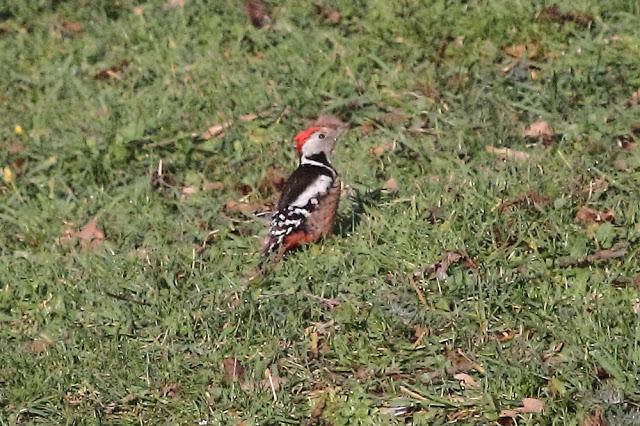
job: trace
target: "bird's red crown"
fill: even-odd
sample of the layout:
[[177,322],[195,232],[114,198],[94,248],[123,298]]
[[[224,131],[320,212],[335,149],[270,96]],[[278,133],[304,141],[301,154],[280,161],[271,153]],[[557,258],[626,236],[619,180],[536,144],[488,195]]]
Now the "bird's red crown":
[[302,152],[302,148],[303,146],[311,136],[314,133],[319,130],[320,130],[320,127],[317,127],[313,126],[315,127],[310,127],[300,132],[294,137],[294,141],[296,142],[296,147],[299,154],[303,153]]

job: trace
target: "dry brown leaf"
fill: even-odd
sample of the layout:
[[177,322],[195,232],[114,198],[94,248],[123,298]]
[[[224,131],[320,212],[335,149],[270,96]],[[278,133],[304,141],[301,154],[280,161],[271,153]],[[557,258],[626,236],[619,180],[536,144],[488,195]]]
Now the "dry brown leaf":
[[613,211],[609,209],[605,209],[604,211],[600,211],[590,208],[586,206],[582,206],[577,213],[575,220],[582,223],[586,224],[608,222],[615,222],[615,215]]
[[124,60],[120,62],[120,63],[109,68],[104,69],[98,72],[94,75],[94,79],[101,80],[122,80],[124,69],[129,65],[129,61]]
[[518,44],[516,45],[512,45],[504,47],[503,50],[507,55],[517,58],[521,57],[524,52],[525,52],[526,48],[523,44]]
[[540,50],[536,44],[530,43],[525,44],[520,44],[510,45],[503,48],[503,51],[508,55],[514,58],[520,58],[526,53],[529,58],[533,59],[539,56]]
[[513,339],[516,333],[512,330],[508,329],[507,330],[503,330],[497,333],[496,340],[498,340],[498,342],[503,343],[507,342]]
[[317,11],[325,20],[327,22],[331,24],[336,24],[340,22],[341,18],[341,14],[335,9],[329,5],[325,3],[317,2],[315,5]]
[[529,160],[529,154],[525,152],[509,149],[511,148],[499,148],[492,146],[486,146],[485,148],[488,153],[498,156],[502,161],[512,160],[520,162],[524,162]]
[[374,132],[375,130],[375,125],[372,121],[368,121],[366,122],[360,126],[360,130],[362,134],[362,135],[366,136]]
[[634,92],[631,95],[628,100],[628,105],[631,106],[635,106],[640,105],[640,89],[639,89]]
[[380,118],[380,122],[388,126],[398,126],[404,124],[410,117],[403,112],[399,111],[391,111],[386,113]]
[[95,217],[85,224],[79,232],[73,232],[70,236],[71,238],[75,238],[79,240],[80,244],[83,248],[94,249],[98,248],[102,243],[104,239],[104,233],[99,227]]
[[503,214],[512,210],[512,207],[523,206],[527,207],[530,206],[536,206],[540,207],[548,205],[550,201],[548,198],[541,195],[534,191],[529,191],[529,192],[521,196],[503,201],[500,205],[499,208],[500,213]]
[[392,143],[384,145],[380,145],[369,148],[368,152],[377,159],[381,158],[384,153],[388,151],[393,151],[394,147],[394,143]]
[[640,123],[635,123],[631,125],[631,133],[636,136],[640,137]]
[[546,7],[537,14],[537,19],[541,21],[551,22],[563,24],[567,22],[572,22],[581,27],[585,28],[589,26],[594,20],[593,16],[587,14],[579,11],[562,11],[557,4],[553,4]]
[[191,185],[187,185],[187,186],[182,187],[180,193],[181,194],[180,198],[183,199],[187,198],[189,196],[194,194],[198,192],[198,188],[195,186]]
[[167,383],[162,386],[160,390],[160,394],[164,397],[166,397],[172,399],[177,399],[181,388],[180,384],[174,383]]
[[310,414],[310,420],[314,421],[320,419],[323,410],[325,405],[326,395],[322,394],[318,399],[313,408]]
[[263,0],[245,0],[244,3],[246,13],[250,20],[252,24],[255,28],[262,28],[270,23],[271,19],[267,12],[267,8]]
[[383,190],[390,191],[397,191],[399,188],[397,180],[394,178],[389,178],[384,184],[382,188]]
[[232,122],[231,121],[227,121],[220,124],[213,125],[206,130],[200,134],[192,134],[192,137],[198,137],[202,140],[208,140],[221,134],[225,130],[231,126]]
[[597,408],[585,416],[582,421],[582,426],[609,426],[604,417],[604,410],[601,408]]
[[523,135],[528,138],[535,139],[542,139],[543,142],[547,143],[552,141],[554,135],[552,129],[546,121],[541,120],[535,122],[531,124],[524,130]]
[[544,402],[536,398],[523,398],[522,402],[522,406],[511,409],[505,409],[500,412],[499,417],[504,417],[515,418],[519,414],[533,413],[536,414],[542,413],[544,409]]
[[80,23],[72,21],[63,21],[60,26],[61,32],[64,36],[71,37],[83,32],[84,30],[83,26]]
[[133,8],[133,13],[137,16],[141,16],[144,12],[144,8],[140,6],[137,6]]
[[53,344],[53,340],[46,338],[38,338],[26,344],[26,348],[31,352],[38,355],[43,353],[47,351]]
[[253,121],[258,118],[258,115],[253,113],[249,113],[251,114],[245,114],[240,116],[239,119],[240,121],[244,122],[248,122]]
[[310,331],[312,332],[309,332],[310,344],[310,349],[308,353],[308,355],[309,359],[314,360],[312,359],[317,359],[318,355],[318,333],[314,331]]
[[244,378],[245,369],[237,358],[233,357],[225,357],[223,361],[224,380],[226,384],[230,384],[235,381],[242,382]]
[[419,277],[436,278],[442,280],[447,278],[447,272],[450,266],[457,263],[462,260],[465,266],[471,269],[478,269],[476,264],[463,250],[460,252],[448,251],[443,253],[439,261],[414,273],[414,277]]
[[519,411],[523,413],[542,413],[544,407],[544,403],[542,400],[535,398],[523,398],[522,403],[522,407],[518,408]]
[[479,383],[471,376],[465,373],[458,373],[454,375],[454,378],[458,380],[463,383],[465,387],[472,388],[477,388],[479,387]]
[[630,151],[634,150],[636,145],[634,136],[629,135],[622,135],[617,138],[617,144],[619,148]]

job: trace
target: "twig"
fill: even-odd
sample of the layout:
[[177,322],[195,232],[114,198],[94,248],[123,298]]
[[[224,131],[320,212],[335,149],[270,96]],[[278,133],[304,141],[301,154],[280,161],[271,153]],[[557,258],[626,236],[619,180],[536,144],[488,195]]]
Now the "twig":
[[584,266],[616,258],[621,258],[625,256],[627,251],[627,243],[621,243],[613,246],[612,248],[598,251],[593,254],[579,257],[565,257],[558,259],[558,265],[562,267],[573,266]]

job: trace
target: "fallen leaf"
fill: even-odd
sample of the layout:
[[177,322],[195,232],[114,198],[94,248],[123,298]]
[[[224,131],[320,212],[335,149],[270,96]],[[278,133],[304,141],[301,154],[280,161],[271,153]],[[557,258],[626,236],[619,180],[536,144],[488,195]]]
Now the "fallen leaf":
[[380,118],[380,122],[388,126],[398,126],[404,124],[410,117],[406,114],[400,111],[391,111],[386,113]]
[[263,0],[245,0],[244,3],[246,13],[250,20],[252,24],[255,28],[261,28],[269,24],[271,20],[270,16],[268,14],[267,9]]
[[167,383],[162,386],[160,390],[160,394],[164,397],[167,397],[171,399],[177,399],[181,388],[180,384],[172,383]]
[[524,162],[529,160],[529,154],[525,152],[509,149],[511,148],[499,148],[491,146],[486,146],[485,148],[488,153],[498,156],[502,161],[510,160],[514,160],[520,162]]
[[83,26],[80,23],[72,21],[63,21],[60,26],[61,32],[64,36],[71,37],[83,32],[84,30]]
[[192,137],[201,139],[205,141],[210,139],[221,134],[225,130],[231,126],[232,122],[231,121],[227,121],[220,124],[213,125],[203,132],[199,134],[192,134]]
[[[635,123],[631,125],[631,133],[636,136],[640,137],[640,123]],[[640,95],[639,96],[640,98]]]
[[633,311],[636,315],[640,315],[640,299],[636,299],[633,304],[633,308],[632,306]]
[[79,241],[82,248],[85,249],[97,249],[102,243],[104,239],[104,234],[102,230],[98,228],[96,218],[94,217],[86,223],[80,231],[76,232],[71,229],[67,229],[57,240],[58,244],[67,247],[75,240]]
[[104,69],[98,72],[94,75],[94,79],[101,80],[122,80],[122,75],[125,69],[129,64],[129,62],[125,60],[120,62],[120,63],[109,68]]
[[599,211],[586,206],[582,206],[577,213],[575,220],[582,223],[586,224],[608,222],[615,222],[615,215],[613,211],[609,209],[605,209],[604,211]]
[[320,419],[323,410],[325,406],[325,403],[326,397],[323,393],[318,399],[315,404],[310,414],[310,420],[316,420]]
[[310,331],[312,332],[309,332],[310,344],[310,348],[308,354],[309,359],[314,360],[312,359],[317,359],[318,353],[318,333],[314,331]]
[[501,214],[512,210],[512,207],[521,206],[536,206],[539,208],[548,205],[550,201],[548,198],[541,195],[534,191],[531,191],[523,195],[512,199],[505,200],[499,205],[499,210]]
[[604,410],[601,408],[597,408],[591,412],[584,417],[582,421],[581,426],[609,426],[604,417]]
[[341,18],[341,14],[335,9],[329,5],[323,2],[316,2],[315,5],[317,11],[328,23],[332,24],[336,24],[340,22]]
[[472,388],[477,388],[479,387],[479,383],[471,376],[465,373],[458,373],[454,375],[454,378],[458,380],[463,383],[465,387]]
[[528,58],[534,59],[539,56],[540,50],[536,45],[532,43],[522,44],[510,45],[503,48],[503,51],[508,55],[514,58],[520,58],[526,53]]
[[192,185],[188,185],[183,187],[182,187],[180,192],[181,196],[180,198],[183,199],[187,198],[189,196],[198,192],[198,188]]
[[367,136],[375,131],[375,125],[372,121],[368,121],[366,122],[360,126],[360,130],[363,136]]
[[460,252],[448,251],[442,254],[439,261],[422,269],[415,272],[414,277],[418,278],[422,277],[435,278],[442,280],[447,278],[447,272],[450,266],[457,263],[461,260],[464,262],[464,265],[471,269],[477,269],[477,265],[464,251]]
[[377,159],[381,158],[384,153],[388,151],[393,151],[394,147],[393,143],[390,144],[382,145],[375,146],[368,149],[369,153],[371,154]]
[[523,135],[528,138],[533,139],[541,139],[544,143],[548,143],[552,141],[554,136],[551,128],[547,122],[540,120],[542,121],[537,121],[531,124],[524,130]]
[[235,381],[242,382],[244,378],[245,369],[237,358],[233,357],[225,357],[223,361],[224,378],[225,384],[230,384]]
[[518,411],[525,413],[542,413],[544,406],[544,402],[538,399],[534,398],[523,398],[522,403],[522,407],[518,408]]
[[634,149],[636,145],[634,137],[630,135],[622,135],[617,137],[617,144],[619,148],[630,151]]
[[133,13],[137,16],[141,16],[144,12],[144,8],[140,6],[137,6],[133,8]]
[[563,12],[557,4],[553,4],[546,7],[537,14],[537,19],[541,21],[558,23],[563,24],[567,22],[572,22],[581,27],[584,28],[588,27],[594,20],[592,16],[583,12],[575,11]]
[[117,406],[116,402],[112,401],[105,406],[104,407],[102,411],[106,414],[110,414],[114,413],[117,407]]
[[10,185],[14,183],[15,181],[15,175],[10,167],[7,166],[2,169],[3,180],[5,184]]
[[397,180],[394,178],[389,178],[384,184],[382,188],[383,190],[392,191],[397,191],[399,187],[398,184]]
[[249,113],[251,114],[245,114],[240,116],[239,119],[240,121],[245,122],[249,122],[254,120],[258,118],[258,115],[253,113]]
[[513,339],[516,333],[512,330],[508,329],[507,330],[503,330],[497,333],[496,334],[496,340],[498,340],[498,342],[503,343],[507,342]]
[[450,367],[446,369],[449,370],[449,374],[456,374],[462,372],[466,372],[472,370],[476,365],[461,349],[457,349],[455,350],[447,350],[446,355],[447,360],[450,365]]
[[31,341],[26,344],[26,348],[31,352],[38,355],[43,353],[47,351],[53,344],[52,340],[48,338],[39,338]]
[[639,89],[634,92],[631,95],[628,100],[628,105],[631,106],[635,106],[640,105],[640,89]]

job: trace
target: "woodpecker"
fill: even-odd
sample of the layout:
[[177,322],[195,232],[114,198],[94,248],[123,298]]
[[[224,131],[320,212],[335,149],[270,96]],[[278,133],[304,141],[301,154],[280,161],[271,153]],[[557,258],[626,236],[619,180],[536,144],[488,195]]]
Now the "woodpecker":
[[263,259],[275,255],[277,260],[286,252],[304,244],[315,242],[325,237],[331,232],[340,197],[340,180],[337,172],[330,162],[330,156],[343,129],[318,126],[312,126],[298,133],[294,138],[299,158],[299,165],[285,183],[275,212],[272,217],[268,236],[265,241],[263,249]]

